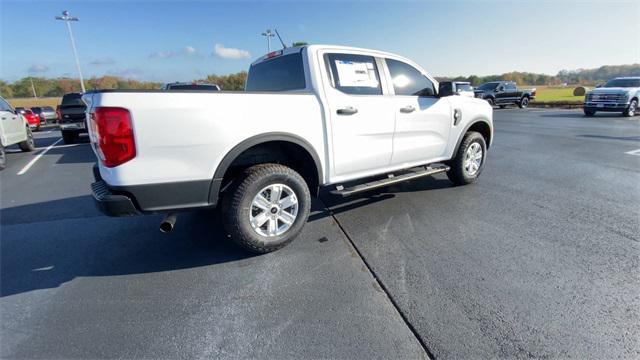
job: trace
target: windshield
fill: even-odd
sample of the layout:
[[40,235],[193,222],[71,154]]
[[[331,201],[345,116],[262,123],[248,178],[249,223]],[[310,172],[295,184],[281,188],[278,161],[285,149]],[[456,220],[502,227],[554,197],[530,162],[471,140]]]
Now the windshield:
[[491,83],[487,83],[483,84],[476,89],[480,90],[493,90],[497,87],[499,83],[497,82],[489,82]]
[[68,95],[64,95],[61,106],[85,106],[84,102],[83,102],[80,94],[66,94]]
[[614,79],[607,82],[604,87],[624,87],[622,88],[631,87],[640,87],[640,79]]
[[278,57],[252,65],[249,71],[246,86],[246,91],[259,91],[274,92],[303,89],[306,87],[305,82],[305,77],[302,57],[300,53]]

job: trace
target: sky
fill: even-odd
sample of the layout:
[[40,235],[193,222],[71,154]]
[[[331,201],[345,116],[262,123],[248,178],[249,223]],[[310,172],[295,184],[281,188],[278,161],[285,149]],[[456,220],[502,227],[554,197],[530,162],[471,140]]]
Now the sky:
[[[554,74],[563,69],[593,68],[605,65],[640,63],[640,1],[534,1],[490,1],[429,1],[325,2],[239,1],[231,2],[209,1],[20,1],[0,0],[0,79],[11,82],[26,76],[56,77],[61,76],[77,77],[67,30],[63,22],[54,19],[63,9],[80,18],[72,26],[84,77],[114,75],[132,79],[164,82],[200,79],[209,74],[225,74],[246,70],[251,62],[267,52],[267,40],[260,34],[270,28],[277,28],[285,42],[304,41],[313,44],[333,44],[369,48],[393,52],[415,60],[434,76],[485,75],[516,71]],[[278,50],[279,42],[274,37],[272,47]]]

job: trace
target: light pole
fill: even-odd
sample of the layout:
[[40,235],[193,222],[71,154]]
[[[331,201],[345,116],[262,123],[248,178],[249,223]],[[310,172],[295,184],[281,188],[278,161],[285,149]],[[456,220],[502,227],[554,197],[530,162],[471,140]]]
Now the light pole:
[[79,19],[74,16],[70,16],[68,11],[62,11],[62,16],[56,16],[55,19],[65,21],[67,26],[70,38],[72,48],[78,73],[82,92],[86,92],[85,89],[83,78],[78,57],[74,39],[70,23],[72,21],[78,21]]
[[269,29],[267,29],[266,32],[263,32],[262,35],[263,36],[267,37],[268,43],[268,52],[271,52],[270,39],[276,35]]

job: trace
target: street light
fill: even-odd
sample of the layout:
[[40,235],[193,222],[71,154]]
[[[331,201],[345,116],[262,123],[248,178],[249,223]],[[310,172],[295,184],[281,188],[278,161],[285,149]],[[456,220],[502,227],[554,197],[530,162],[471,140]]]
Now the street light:
[[267,37],[268,43],[268,52],[271,52],[270,39],[276,35],[269,29],[267,29],[266,32],[263,32],[262,35],[263,36]]
[[76,21],[80,20],[77,17],[69,15],[69,11],[62,11],[62,16],[56,16],[55,19],[65,21],[67,26],[70,38],[72,49],[74,56],[77,69],[79,76],[82,93],[86,93],[82,74],[78,57],[74,39],[70,23],[72,21]]

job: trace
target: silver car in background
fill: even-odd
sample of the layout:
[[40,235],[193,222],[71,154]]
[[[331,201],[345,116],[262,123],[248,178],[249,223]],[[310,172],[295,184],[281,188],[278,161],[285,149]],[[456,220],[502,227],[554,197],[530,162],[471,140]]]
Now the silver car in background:
[[612,112],[620,112],[627,117],[633,117],[638,111],[638,105],[640,97],[640,77],[620,77],[610,80],[604,85],[588,92],[585,96],[583,109],[586,116],[593,116],[597,111]]

